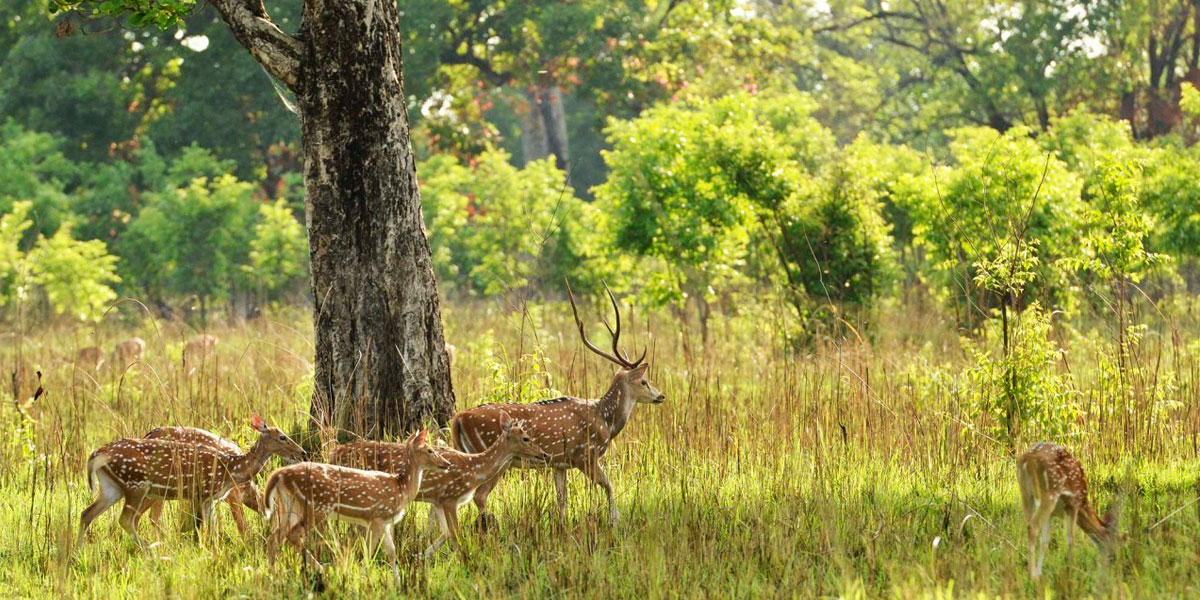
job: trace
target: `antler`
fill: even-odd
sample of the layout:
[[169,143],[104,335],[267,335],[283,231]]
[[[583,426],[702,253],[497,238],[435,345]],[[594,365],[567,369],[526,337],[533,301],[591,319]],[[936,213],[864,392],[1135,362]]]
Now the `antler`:
[[621,321],[619,305],[615,297],[605,283],[605,289],[614,308],[616,327],[610,326],[607,320],[602,318],[603,323],[610,334],[612,342],[612,354],[597,347],[587,338],[584,326],[579,316],[575,300],[569,282],[565,281],[574,318],[584,345],[594,353],[626,369],[636,368],[644,359],[646,355],[646,349],[637,360],[631,362],[626,354],[619,349],[619,338],[621,330]]

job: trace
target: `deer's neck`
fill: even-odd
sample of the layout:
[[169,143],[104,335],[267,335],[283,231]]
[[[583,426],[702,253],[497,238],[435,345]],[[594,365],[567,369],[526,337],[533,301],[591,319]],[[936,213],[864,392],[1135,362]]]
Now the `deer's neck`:
[[237,484],[242,484],[251,480],[262,470],[269,455],[260,438],[251,448],[248,452],[234,457],[229,463],[229,471],[232,478]]
[[632,413],[635,403],[632,397],[625,393],[624,387],[618,377],[614,380],[604,395],[598,400],[597,404],[602,418],[608,427],[610,440],[616,437],[625,427]]
[[403,504],[415,497],[419,491],[424,472],[426,468],[424,464],[417,465],[416,457],[411,457],[409,463],[409,468],[405,475],[404,479],[399,482],[400,493],[394,500]]
[[505,448],[505,437],[501,436],[498,440],[482,452],[472,456],[472,474],[485,476],[493,474],[498,471],[514,458],[512,452]]

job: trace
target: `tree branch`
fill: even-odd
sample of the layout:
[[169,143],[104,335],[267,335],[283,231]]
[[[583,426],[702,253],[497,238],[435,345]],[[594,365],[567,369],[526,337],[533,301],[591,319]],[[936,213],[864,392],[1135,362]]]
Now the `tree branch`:
[[869,22],[878,20],[898,19],[916,21],[919,19],[914,15],[909,13],[894,11],[882,10],[844,23],[837,23],[814,28],[809,31],[815,33],[823,33],[848,30]]
[[269,18],[260,0],[210,0],[229,27],[235,39],[248,50],[253,57],[273,76],[295,91],[298,85],[300,68],[301,44],[296,38],[285,33]]
[[498,87],[508,84],[513,78],[510,73],[502,73],[498,72],[485,60],[471,53],[460,53],[452,48],[447,50],[440,56],[442,64],[458,64],[474,66],[489,82]]

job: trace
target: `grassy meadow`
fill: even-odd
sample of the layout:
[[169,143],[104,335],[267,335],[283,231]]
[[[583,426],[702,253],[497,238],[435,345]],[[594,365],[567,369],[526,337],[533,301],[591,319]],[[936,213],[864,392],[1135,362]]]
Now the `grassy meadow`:
[[[1120,522],[1128,537],[1107,566],[1085,535],[1068,549],[1058,520],[1042,580],[1033,583],[1025,571],[1024,529],[1015,476],[1014,449],[1037,439],[1006,443],[989,433],[994,423],[964,407],[961,372],[971,359],[955,331],[932,308],[894,304],[880,306],[860,331],[795,350],[777,342],[778,314],[769,309],[713,318],[707,343],[667,314],[633,314],[626,347],[649,346],[650,379],[668,396],[665,405],[639,407],[603,462],[613,482],[623,520],[615,529],[607,526],[603,493],[573,472],[567,514],[558,514],[548,473],[512,472],[492,497],[500,528],[485,535],[465,529],[463,556],[445,550],[432,560],[402,559],[403,587],[397,588],[383,562],[362,559],[361,537],[342,525],[330,528],[324,598],[376,595],[488,598],[516,595],[545,598],[794,597],[1176,597],[1200,594],[1200,535],[1196,498],[1200,377],[1192,303],[1182,301],[1141,319],[1147,326],[1131,359],[1140,375],[1128,403],[1115,404],[1100,365],[1110,326],[1055,324],[1065,350],[1057,368],[1071,382],[1080,411],[1062,440],[1084,463],[1100,511],[1119,495],[1126,497]],[[81,548],[73,544],[79,513],[91,500],[83,465],[95,446],[169,423],[204,427],[247,444],[251,411],[297,435],[306,428],[311,327],[308,311],[294,308],[242,324],[210,327],[220,341],[215,359],[190,375],[181,368],[181,345],[195,331],[177,323],[109,317],[96,329],[19,325],[4,334],[0,364],[4,373],[43,371],[46,394],[36,402],[14,401],[6,384],[0,406],[0,597],[302,597],[315,594],[296,554],[286,549],[275,569],[268,568],[264,549],[265,521],[248,511],[249,536],[239,536],[226,509],[218,505],[216,525],[197,540],[179,530],[180,512],[169,505],[160,534],[143,518],[142,535],[153,547],[140,552],[117,523],[118,506],[97,520]],[[460,408],[497,400],[534,400],[562,393],[594,398],[605,390],[611,369],[579,344],[565,303],[531,304],[520,310],[498,302],[451,302],[444,311],[449,340],[459,348],[453,374]],[[133,334],[147,340],[144,361],[119,374],[105,369],[95,377],[72,366],[77,348],[98,344],[105,348]],[[398,529],[403,555],[411,557],[429,544],[425,505],[415,504]],[[464,526],[471,527],[476,509],[462,508]],[[600,305],[585,311],[595,324]],[[17,381],[23,399],[31,386]]]

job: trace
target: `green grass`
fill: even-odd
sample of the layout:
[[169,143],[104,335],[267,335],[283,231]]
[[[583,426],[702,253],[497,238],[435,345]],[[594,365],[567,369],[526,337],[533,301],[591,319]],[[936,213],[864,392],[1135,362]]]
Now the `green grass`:
[[[990,424],[966,412],[936,373],[958,372],[965,360],[952,331],[930,327],[926,315],[893,313],[878,319],[874,338],[791,353],[771,342],[774,325],[764,315],[748,314],[715,322],[709,345],[685,333],[665,315],[654,315],[650,334],[638,319],[627,343],[651,344],[651,379],[669,398],[665,405],[640,407],[604,462],[615,487],[623,523],[608,527],[603,495],[576,472],[569,479],[571,498],[566,514],[559,514],[547,473],[511,473],[492,497],[500,528],[485,535],[468,528],[463,556],[445,550],[432,561],[406,560],[401,588],[379,560],[364,560],[360,536],[346,526],[330,528],[325,598],[383,596],[600,598],[733,597],[1186,596],[1200,594],[1200,524],[1195,501],[1198,431],[1196,363],[1186,351],[1146,343],[1138,368],[1172,365],[1177,405],[1161,410],[1099,411],[1088,365],[1095,361],[1082,344],[1068,358],[1084,409],[1067,443],[1083,461],[1101,510],[1120,493],[1127,497],[1121,521],[1128,535],[1115,560],[1106,564],[1083,534],[1068,551],[1059,521],[1041,582],[1026,576],[1024,534],[1011,448],[970,433]],[[0,358],[5,374],[19,364],[45,371],[47,395],[20,417],[9,394],[0,398],[0,418],[8,435],[0,451],[0,597],[296,597],[311,593],[308,576],[291,550],[270,570],[264,553],[265,522],[250,512],[251,535],[241,538],[220,506],[217,526],[196,540],[178,530],[179,510],[168,509],[161,534],[145,519],[141,534],[156,547],[140,552],[116,523],[116,507],[98,520],[82,548],[73,545],[79,512],[90,500],[82,464],[94,446],[164,424],[200,425],[246,443],[251,410],[290,430],[300,429],[307,406],[306,365],[310,337],[307,314],[286,311],[270,319],[213,330],[221,339],[218,364],[190,378],[179,368],[179,346],[191,333],[179,325],[146,321],[136,329],[113,321],[92,332],[61,327],[14,332]],[[447,307],[449,337],[459,348],[455,379],[460,408],[498,399],[533,399],[559,392],[590,396],[601,394],[611,371],[580,348],[562,306],[546,314],[506,314],[500,306],[472,304]],[[71,374],[74,349],[100,341],[107,347],[133,333],[148,340],[146,361],[120,377],[106,372],[95,382]],[[416,504],[398,529],[403,554],[411,556],[429,544],[424,505]],[[465,506],[462,521],[470,528],[476,511]]]

